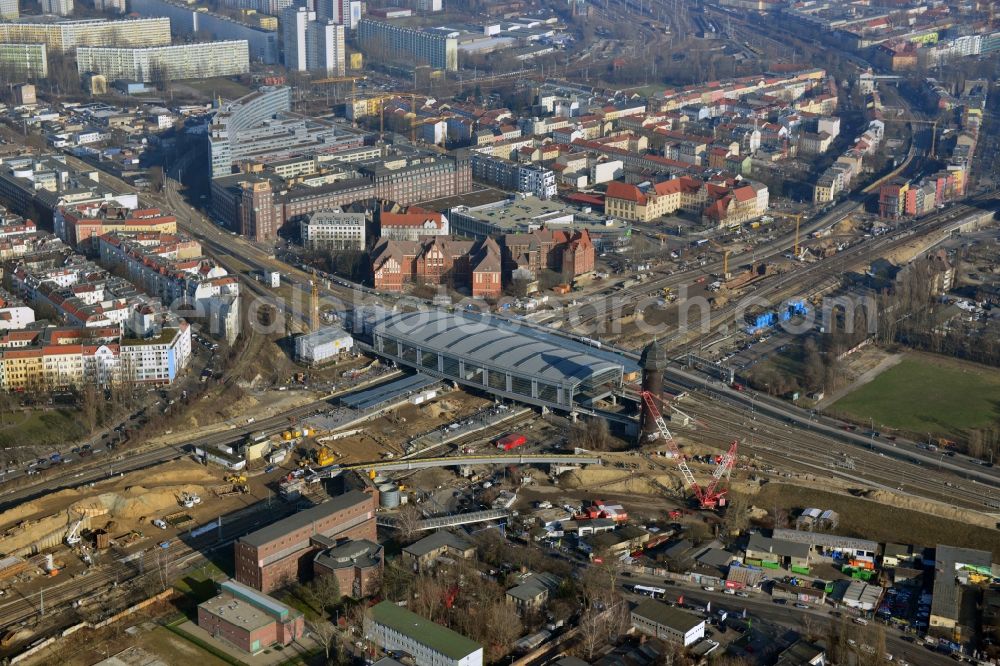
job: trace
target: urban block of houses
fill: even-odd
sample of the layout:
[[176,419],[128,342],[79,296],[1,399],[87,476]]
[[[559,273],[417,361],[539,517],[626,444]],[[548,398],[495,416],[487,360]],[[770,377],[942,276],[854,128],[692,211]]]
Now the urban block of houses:
[[147,232],[176,234],[177,230],[176,217],[157,208],[145,209],[136,209],[114,202],[90,203],[59,207],[54,213],[54,229],[57,236],[72,247],[79,249],[96,249],[94,245],[98,237],[112,232]]
[[161,328],[154,337],[144,338],[123,337],[119,327],[87,328],[50,327],[42,329],[5,332],[0,338],[0,386],[6,390],[30,390],[60,388],[90,384],[101,386],[138,383],[167,384],[173,382],[188,364],[191,353],[191,332],[188,324],[182,320],[176,328]]

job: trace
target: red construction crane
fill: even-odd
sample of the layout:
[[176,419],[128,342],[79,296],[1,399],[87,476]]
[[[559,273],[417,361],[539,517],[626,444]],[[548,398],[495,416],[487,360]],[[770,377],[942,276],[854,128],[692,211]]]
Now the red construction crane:
[[656,404],[656,399],[651,392],[643,391],[641,395],[643,403],[650,416],[652,416],[669,451],[675,459],[686,485],[690,487],[698,501],[700,508],[714,510],[724,503],[727,489],[718,489],[723,476],[729,477],[737,455],[738,441],[733,441],[729,449],[718,464],[707,487],[703,488],[697,483],[691,470],[665,423]]

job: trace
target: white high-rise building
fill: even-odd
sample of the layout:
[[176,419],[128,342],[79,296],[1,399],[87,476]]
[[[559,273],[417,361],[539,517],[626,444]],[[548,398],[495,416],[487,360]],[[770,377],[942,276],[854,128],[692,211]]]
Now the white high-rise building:
[[317,19],[317,12],[301,7],[287,8],[282,16],[284,44],[284,61],[287,68],[294,71],[321,70],[333,75],[344,75],[346,67],[345,27],[330,19]]
[[317,16],[321,20],[330,20],[351,29],[355,29],[361,18],[362,11],[361,6],[361,0],[315,0]]
[[73,0],[41,0],[40,4],[43,13],[64,16],[68,16],[72,15],[74,7]]
[[306,71],[308,67],[307,62],[307,32],[308,22],[316,20],[316,13],[303,7],[289,7],[282,13],[284,63],[287,69],[295,71]]
[[15,19],[19,18],[19,5],[18,0],[0,0],[0,19]]
[[310,21],[307,27],[307,69],[312,70],[322,70],[333,76],[343,76],[346,71],[345,42],[346,27],[331,21]]

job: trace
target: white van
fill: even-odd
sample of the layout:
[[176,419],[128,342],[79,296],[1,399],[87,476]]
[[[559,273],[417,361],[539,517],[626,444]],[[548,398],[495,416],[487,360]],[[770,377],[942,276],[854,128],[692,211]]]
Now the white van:
[[853,622],[858,625],[867,626],[868,624],[868,620],[864,618],[858,617],[859,618],[854,618]]

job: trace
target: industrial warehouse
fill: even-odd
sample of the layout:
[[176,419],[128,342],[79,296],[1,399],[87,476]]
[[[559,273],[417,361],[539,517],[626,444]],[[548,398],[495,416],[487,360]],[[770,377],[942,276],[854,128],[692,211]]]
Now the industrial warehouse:
[[573,411],[577,405],[588,406],[621,388],[625,376],[638,372],[634,364],[613,354],[523,327],[515,327],[498,320],[488,320],[440,311],[394,314],[375,327],[373,335],[376,352],[397,362],[429,374],[453,380],[467,386],[482,389],[494,395],[547,408]]

